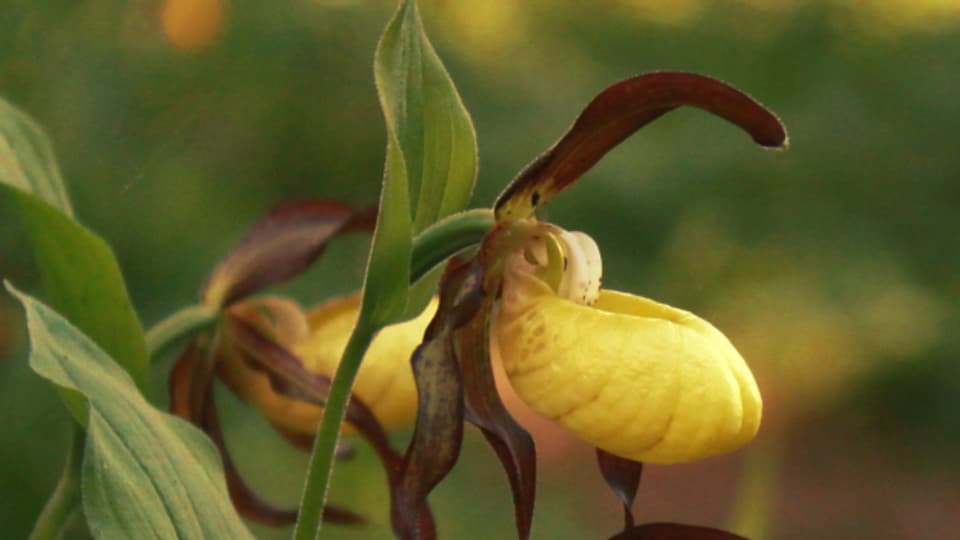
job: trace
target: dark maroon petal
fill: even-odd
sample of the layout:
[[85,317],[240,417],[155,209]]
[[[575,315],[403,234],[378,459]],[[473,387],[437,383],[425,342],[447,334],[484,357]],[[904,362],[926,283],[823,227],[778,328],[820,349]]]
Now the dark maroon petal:
[[492,298],[488,298],[471,321],[456,332],[456,350],[463,377],[466,419],[479,428],[499,458],[508,477],[513,495],[518,538],[524,540],[529,539],[535,499],[536,475],[536,454],[533,438],[513,418],[506,409],[501,400],[495,384],[489,349],[489,318],[493,303]]
[[202,288],[201,297],[205,304],[220,306],[227,305],[267,286],[285,281],[304,271],[322,252],[327,243],[339,234],[361,230],[372,230],[375,219],[375,209],[356,210],[339,202],[322,200],[303,200],[277,205],[250,228],[246,235],[215,268]]
[[638,129],[679,106],[694,106],[719,116],[746,130],[757,144],[768,147],[781,147],[787,144],[786,131],[777,117],[749,96],[718,80],[705,76],[681,72],[653,72],[624,80],[606,89],[590,102],[566,134],[518,175],[498,198],[495,206],[497,219],[518,219],[530,216],[534,210],[571,184],[592,167],[609,151]]
[[464,414],[463,387],[453,339],[453,331],[469,322],[479,309],[484,297],[480,264],[473,260],[464,261],[450,260],[439,285],[440,298],[437,312],[426,330],[424,340],[415,350],[411,359],[418,396],[417,416],[414,434],[401,463],[399,479],[392,487],[394,495],[391,515],[395,532],[401,538],[407,540],[432,538],[418,528],[417,521],[430,491],[446,476],[457,460],[462,440]]
[[[219,451],[223,462],[228,492],[235,507],[242,516],[265,525],[276,526],[283,526],[295,523],[297,516],[297,509],[285,509],[276,507],[264,501],[249,488],[243,480],[227,449],[220,424],[212,392],[207,391],[203,417],[200,427],[209,435]],[[327,504],[323,513],[325,522],[346,525],[361,525],[366,523],[366,518],[353,512]]]
[[213,375],[213,365],[208,359],[207,351],[203,343],[205,338],[199,337],[189,343],[184,351],[173,366],[168,380],[169,408],[172,413],[193,423],[198,424],[203,414],[203,408]]
[[620,500],[624,511],[625,531],[636,525],[632,512],[632,508],[642,476],[643,464],[638,462],[617,456],[597,448],[596,452],[599,467],[605,480]]
[[[247,365],[267,376],[273,390],[283,396],[320,406],[324,405],[329,392],[331,381],[328,377],[310,372],[297,356],[260,333],[254,326],[235,316],[228,315],[224,320],[231,332],[227,337],[237,348]],[[368,406],[356,397],[351,397],[347,405],[346,419],[374,449],[383,463],[391,490],[399,483],[402,458],[390,445],[385,431]],[[435,537],[434,524],[431,511],[423,504],[415,525],[423,534],[422,538],[429,539]],[[298,445],[307,446],[307,440],[298,436]],[[312,447],[312,440],[307,447]]]
[[741,536],[717,529],[707,527],[669,523],[652,523],[634,527],[608,539],[611,540],[748,540]]

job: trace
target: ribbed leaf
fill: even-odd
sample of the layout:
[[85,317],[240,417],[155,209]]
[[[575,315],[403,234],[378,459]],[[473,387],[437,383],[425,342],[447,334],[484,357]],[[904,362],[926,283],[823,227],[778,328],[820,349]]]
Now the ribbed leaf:
[[[0,197],[6,197],[13,201],[23,225],[30,239],[34,256],[43,281],[44,297],[49,304],[98,344],[130,374],[141,391],[148,391],[149,361],[141,323],[131,305],[122,274],[111,248],[97,235],[76,222],[46,136],[31,119],[0,98]],[[60,389],[66,404],[76,419],[84,424],[86,411],[82,399],[74,393]]]
[[0,99],[0,182],[11,186],[23,192],[31,194],[63,212],[68,217],[73,217],[73,211],[48,138],[34,120],[5,100]]
[[450,78],[424,32],[415,1],[403,0],[383,33],[375,55],[374,70],[378,93],[386,124],[388,145],[379,217],[367,272],[363,311],[377,327],[423,311],[440,274],[433,274],[408,293],[412,236],[441,218],[465,208],[471,197],[477,169],[476,139],[471,120]]
[[30,366],[39,374],[62,386],[81,392],[89,401],[88,437],[82,474],[85,513],[92,531],[97,538],[252,538],[228,499],[222,468],[213,445],[200,431],[183,420],[155,409],[139,393],[129,376],[99,347],[55,311],[7,284],[8,289],[24,304],[31,343]]
[[592,100],[567,132],[556,143],[519,173],[497,200],[495,206],[497,219],[519,219],[531,216],[539,205],[544,204],[590,169],[608,152],[637,130],[668,112],[681,106],[694,106],[724,118],[745,130],[757,144],[767,147],[781,147],[787,144],[786,131],[777,117],[749,96],[718,80],[701,75],[679,72],[654,72],[627,79],[609,87]]

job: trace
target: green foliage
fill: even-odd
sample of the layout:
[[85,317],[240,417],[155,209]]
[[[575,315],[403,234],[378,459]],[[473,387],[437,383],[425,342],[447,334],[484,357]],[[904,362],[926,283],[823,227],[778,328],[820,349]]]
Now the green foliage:
[[403,1],[384,31],[376,52],[374,70],[378,93],[387,129],[388,145],[379,217],[367,270],[363,310],[376,327],[391,323],[421,312],[435,287],[438,274],[432,274],[408,292],[412,236],[439,219],[465,208],[472,194],[477,168],[476,138],[470,117],[443,65],[425,35],[415,1]]
[[186,422],[152,407],[138,391],[129,375],[100,348],[54,310],[7,284],[8,290],[21,301],[26,312],[31,344],[30,366],[39,374],[57,384],[81,392],[89,401],[88,437],[82,475],[84,506],[91,530],[97,538],[252,538],[230,503],[217,450],[201,432]]
[[[130,373],[139,388],[144,392],[148,387],[148,359],[143,331],[139,320],[130,303],[123,277],[111,248],[97,235],[73,219],[71,208],[48,141],[44,133],[31,119],[0,98],[0,196],[13,200],[31,242],[32,250],[41,274],[48,302],[111,355]],[[84,423],[85,407],[77,396],[65,390],[62,394],[71,412],[78,421]]]
[[0,181],[35,196],[60,210],[69,217],[73,217],[73,211],[48,138],[34,120],[11,104],[0,98]]

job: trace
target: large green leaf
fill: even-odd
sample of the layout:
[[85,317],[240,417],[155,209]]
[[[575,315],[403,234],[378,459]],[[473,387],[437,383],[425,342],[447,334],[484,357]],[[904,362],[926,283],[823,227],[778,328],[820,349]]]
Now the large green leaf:
[[433,273],[408,294],[411,237],[441,218],[465,208],[471,197],[477,170],[476,137],[471,120],[448,74],[424,32],[415,1],[404,0],[387,26],[378,46],[374,64],[376,84],[387,127],[388,147],[379,217],[366,278],[365,310],[375,324],[394,322],[422,310],[435,287],[438,274]]
[[[132,376],[140,389],[144,391],[148,388],[148,356],[141,323],[131,305],[121,272],[111,248],[96,234],[75,221],[46,136],[34,122],[11,105],[0,99],[0,197],[6,197],[13,201],[30,240],[44,286],[46,300],[119,362]],[[71,411],[79,421],[84,422],[85,406],[77,396],[65,391],[64,398]]]
[[68,216],[73,217],[72,208],[47,136],[33,119],[4,100],[0,98],[0,183],[4,183],[34,195],[60,210]]
[[7,289],[21,301],[25,309],[31,343],[30,366],[39,374],[62,386],[81,392],[89,401],[88,439],[82,474],[84,506],[91,530],[97,538],[230,538],[235,539],[252,538],[229,501],[222,468],[216,449],[200,431],[185,421],[156,409],[146,401],[129,376],[98,346],[58,313],[30,296],[18,291],[8,283]]

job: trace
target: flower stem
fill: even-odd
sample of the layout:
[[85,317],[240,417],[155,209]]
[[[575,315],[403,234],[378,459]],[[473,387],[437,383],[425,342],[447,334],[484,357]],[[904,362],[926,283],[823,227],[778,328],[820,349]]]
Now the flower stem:
[[[331,476],[335,449],[349,396],[362,360],[367,349],[380,327],[371,323],[366,313],[361,312],[339,364],[327,399],[309,463],[297,522],[293,536],[294,540],[313,540],[319,537],[322,524],[321,518]],[[411,284],[417,281],[450,257],[480,243],[484,236],[494,225],[493,211],[486,209],[475,209],[454,214],[428,227],[413,239],[411,258]]]
[[77,423],[72,423],[72,432],[66,462],[61,477],[49,499],[42,510],[30,535],[28,540],[56,540],[62,538],[64,533],[69,527],[81,508],[80,485],[80,475],[85,442],[85,432]]
[[198,304],[181,309],[156,324],[147,332],[146,337],[148,352],[152,357],[179,338],[190,332],[201,329],[214,322],[218,314],[216,309],[208,305]]
[[362,315],[349,340],[333,380],[314,445],[307,471],[307,478],[301,500],[300,510],[293,537],[296,540],[313,540],[320,535],[322,510],[325,505],[329,482],[331,478],[333,459],[339,435],[339,431],[345,415],[345,410],[352,386],[365,353],[376,333],[364,320]]
[[417,281],[435,267],[457,253],[480,243],[486,233],[494,226],[495,222],[492,210],[486,209],[475,209],[451,215],[426,228],[413,239],[411,262],[411,284]]

